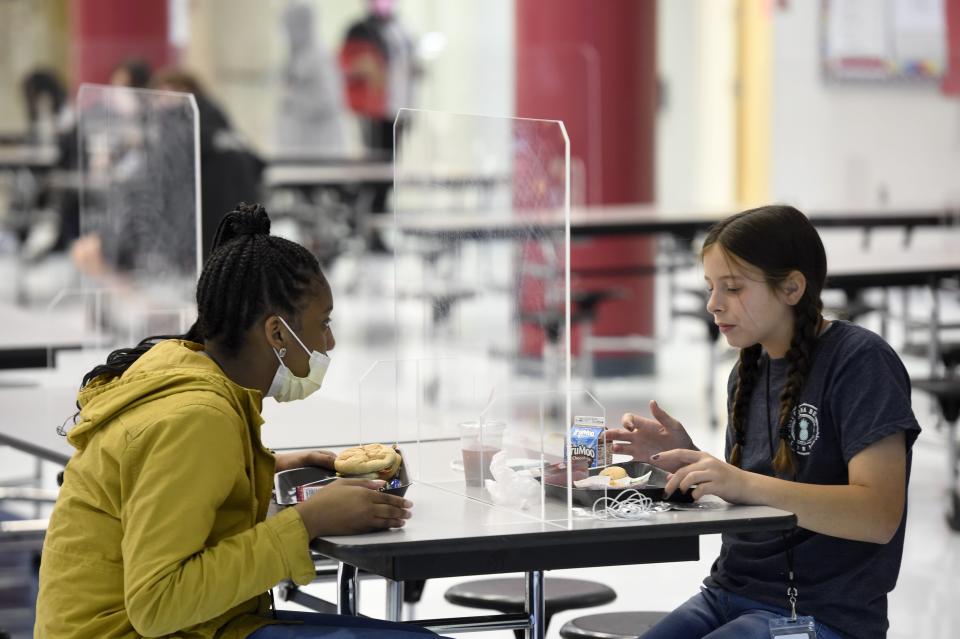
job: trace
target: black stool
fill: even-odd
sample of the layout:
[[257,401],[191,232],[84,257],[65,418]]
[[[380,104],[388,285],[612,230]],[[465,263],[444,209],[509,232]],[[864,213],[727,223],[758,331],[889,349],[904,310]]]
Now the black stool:
[[565,623],[560,629],[560,636],[566,639],[637,639],[665,616],[668,612],[638,611],[618,612],[603,613],[578,617]]
[[[489,609],[504,613],[520,613],[524,612],[525,596],[524,578],[497,578],[463,583],[450,588],[444,593],[444,598],[451,603],[468,607]],[[607,586],[596,582],[562,578],[544,578],[545,609],[544,614],[544,629],[548,627],[553,614],[567,610],[603,605],[616,599],[616,592]],[[524,630],[515,630],[515,635],[520,639],[524,637]]]
[[957,482],[960,471],[958,467],[958,444],[956,440],[956,429],[960,413],[960,377],[947,377],[943,378],[912,380],[913,387],[931,394],[938,400],[943,416],[948,425],[948,457],[950,484],[950,502],[947,515],[947,522],[953,530],[960,531],[960,496],[958,492]]

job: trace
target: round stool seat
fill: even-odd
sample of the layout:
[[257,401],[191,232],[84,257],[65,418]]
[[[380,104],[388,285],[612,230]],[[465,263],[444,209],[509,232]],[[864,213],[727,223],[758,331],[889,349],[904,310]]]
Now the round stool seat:
[[559,635],[565,639],[635,639],[639,637],[665,616],[668,612],[640,611],[634,612],[613,612],[582,616],[569,621],[563,625]]
[[[525,583],[523,578],[497,578],[463,583],[449,588],[444,595],[445,599],[452,603],[469,607],[488,609],[506,613],[523,612],[525,597]],[[616,597],[615,591],[607,586],[596,582],[582,580],[559,578],[545,578],[544,583],[545,613],[548,617],[562,611],[601,605],[613,601]]]

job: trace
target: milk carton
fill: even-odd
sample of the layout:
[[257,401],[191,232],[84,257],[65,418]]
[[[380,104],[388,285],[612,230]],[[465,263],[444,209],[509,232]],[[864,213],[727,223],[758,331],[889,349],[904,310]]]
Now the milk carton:
[[612,463],[612,446],[608,446],[607,442],[603,435],[605,429],[604,418],[593,416],[575,416],[570,433],[570,449],[568,457],[572,460],[581,459],[588,461],[589,467],[607,466]]

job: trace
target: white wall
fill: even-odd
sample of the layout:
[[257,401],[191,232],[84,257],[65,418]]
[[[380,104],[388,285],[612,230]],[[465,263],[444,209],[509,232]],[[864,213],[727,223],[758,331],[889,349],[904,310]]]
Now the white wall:
[[416,99],[418,108],[498,116],[511,116],[515,114],[515,0],[483,0],[479,3],[445,0],[402,0],[398,5],[401,15],[413,34],[422,37],[427,33],[440,34],[446,45],[434,58],[423,62],[424,73]]
[[655,173],[655,200],[662,204],[686,204],[690,194],[688,179],[690,174],[691,158],[696,149],[695,120],[694,102],[696,94],[695,74],[696,64],[695,51],[690,45],[695,32],[695,0],[659,0],[657,7],[657,71],[663,93],[656,120]]
[[786,201],[808,208],[847,206],[879,206],[885,198],[888,206],[938,206],[949,202],[960,203],[960,99],[943,97],[938,87],[898,84],[873,85],[824,83],[820,68],[819,37],[820,2],[798,1],[774,9],[771,160],[771,195],[773,200]]
[[735,29],[734,0],[660,0],[657,7],[657,57],[658,73],[665,89],[665,98],[657,115],[655,170],[656,174],[656,202],[670,208],[728,206],[735,196],[736,144],[735,109]]
[[698,72],[696,77],[699,93],[695,105],[697,116],[697,133],[698,179],[694,202],[702,207],[723,207],[734,201],[736,194],[736,150],[737,140],[736,117],[736,0],[699,0],[696,19],[697,30],[695,39],[698,49]]

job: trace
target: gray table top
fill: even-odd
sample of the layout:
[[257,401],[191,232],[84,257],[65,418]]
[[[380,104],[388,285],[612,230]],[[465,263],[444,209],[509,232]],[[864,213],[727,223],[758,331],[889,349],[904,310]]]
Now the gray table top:
[[538,505],[536,512],[523,512],[501,507],[480,499],[485,493],[484,489],[466,489],[460,482],[434,484],[414,483],[405,496],[414,503],[413,515],[404,528],[371,534],[319,537],[312,542],[313,550],[373,573],[396,580],[536,570],[698,559],[698,536],[703,534],[791,529],[797,521],[791,513],[770,507],[724,505],[720,508],[659,512],[635,521],[604,521],[583,517],[568,518],[565,503],[547,499],[545,517],[541,519]]
[[45,168],[53,166],[57,162],[60,152],[55,145],[38,145],[21,143],[19,144],[0,144],[0,168]]
[[4,329],[0,338],[0,349],[21,349],[25,348],[56,349],[71,347],[78,348],[82,345],[95,343],[98,337],[89,329],[84,327],[83,309],[73,309],[67,310],[57,309],[50,311],[42,309],[29,309],[0,302],[0,318],[3,322]]
[[349,184],[369,182],[392,183],[394,178],[393,163],[382,162],[356,162],[339,165],[335,164],[324,165],[320,164],[281,164],[268,166],[264,173],[264,183],[269,187],[294,186],[321,186],[335,184]]
[[[852,251],[832,250],[828,249],[828,286],[847,284],[863,286],[902,286],[932,284],[939,280],[960,275],[960,250],[956,248],[929,248],[922,250],[905,250],[896,252],[878,251]],[[956,239],[960,242],[960,236]]]

